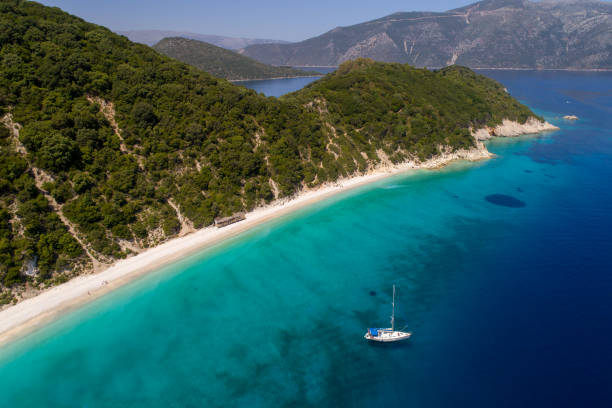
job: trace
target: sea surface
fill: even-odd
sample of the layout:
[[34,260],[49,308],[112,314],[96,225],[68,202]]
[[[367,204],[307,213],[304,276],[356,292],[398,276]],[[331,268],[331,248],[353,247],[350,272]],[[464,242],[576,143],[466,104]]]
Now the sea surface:
[[[267,96],[279,97],[285,94],[296,91],[304,87],[314,81],[320,79],[319,75],[318,76],[302,77],[260,80],[234,81],[234,84],[244,86],[252,89]],[[313,71],[325,74],[335,71],[335,68],[325,67],[299,67],[296,68],[308,71]]]
[[[72,313],[0,351],[0,407],[262,407],[337,406],[478,407],[611,407],[612,397],[612,73],[482,71],[503,83],[513,95],[562,129],[558,132],[490,141],[489,148],[497,158],[477,163],[457,162],[441,170],[408,172],[343,194],[257,228],[241,236],[151,274]],[[397,285],[397,326],[414,332],[410,341],[389,345],[370,344],[362,338],[367,328],[388,325],[392,284]],[[561,119],[568,113],[581,118],[574,122]]]

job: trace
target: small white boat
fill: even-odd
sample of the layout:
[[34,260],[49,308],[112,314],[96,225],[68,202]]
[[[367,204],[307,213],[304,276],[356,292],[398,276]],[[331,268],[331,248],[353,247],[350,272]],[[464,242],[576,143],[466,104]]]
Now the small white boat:
[[392,309],[391,324],[391,328],[368,328],[368,330],[364,336],[367,340],[381,342],[393,342],[407,339],[411,337],[412,333],[410,332],[396,331],[394,328],[394,323],[395,293],[395,285],[393,285],[393,296]]

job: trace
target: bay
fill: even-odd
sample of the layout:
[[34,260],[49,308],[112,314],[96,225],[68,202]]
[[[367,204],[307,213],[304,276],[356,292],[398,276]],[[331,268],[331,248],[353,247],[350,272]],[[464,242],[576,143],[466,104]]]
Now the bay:
[[[234,83],[254,90],[267,96],[279,97],[285,94],[301,89],[310,83],[319,79],[319,76],[312,76],[310,77],[302,77],[260,80],[234,81]],[[308,71],[315,71],[322,74],[326,74],[334,71],[336,68],[324,67],[294,67],[296,68]]]
[[[0,406],[166,407],[171,406],[367,406],[377,405],[442,407],[455,406],[609,406],[612,399],[612,351],[608,345],[612,330],[612,111],[612,73],[509,71],[482,71],[503,83],[514,96],[563,129],[542,135],[493,140],[488,147],[498,157],[481,163],[455,163],[441,170],[410,172],[348,192],[257,228],[237,238],[158,271],[72,313],[0,351]],[[407,343],[379,347],[363,340],[366,327],[385,325],[389,320],[392,283],[398,287],[398,324],[415,333]],[[577,114],[577,122],[563,120],[565,114]]]

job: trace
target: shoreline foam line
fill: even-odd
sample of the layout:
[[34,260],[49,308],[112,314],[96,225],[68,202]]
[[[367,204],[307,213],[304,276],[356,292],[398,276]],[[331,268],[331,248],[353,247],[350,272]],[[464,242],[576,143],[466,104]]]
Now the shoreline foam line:
[[[209,226],[182,237],[177,237],[132,257],[118,261],[105,270],[96,273],[78,276],[62,284],[50,288],[31,298],[26,299],[0,311],[0,346],[27,335],[65,313],[94,300],[152,271],[160,269],[191,255],[241,234],[257,226],[341,193],[381,180],[390,176],[418,169],[437,169],[457,160],[478,161],[494,157],[487,149],[484,144],[476,139],[476,147],[454,151],[442,150],[438,155],[424,162],[409,161],[396,165],[386,161],[366,174],[337,180],[310,190],[305,190],[292,197],[279,200],[267,206],[258,208],[246,214],[246,219],[219,229]],[[524,126],[524,134],[533,134],[532,127]],[[539,131],[552,130],[548,128]]]

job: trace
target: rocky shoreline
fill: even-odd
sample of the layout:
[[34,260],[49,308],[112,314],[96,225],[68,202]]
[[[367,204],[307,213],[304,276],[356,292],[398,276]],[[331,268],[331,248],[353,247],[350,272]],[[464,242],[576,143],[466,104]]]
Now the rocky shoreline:
[[472,130],[472,134],[475,139],[481,141],[488,140],[494,137],[515,137],[527,134],[534,134],[547,131],[559,130],[559,128],[546,121],[542,121],[534,117],[530,117],[526,122],[522,124],[518,122],[505,119],[498,125],[494,127],[486,127],[475,130]]

